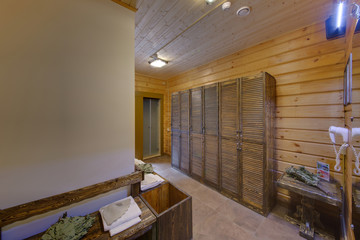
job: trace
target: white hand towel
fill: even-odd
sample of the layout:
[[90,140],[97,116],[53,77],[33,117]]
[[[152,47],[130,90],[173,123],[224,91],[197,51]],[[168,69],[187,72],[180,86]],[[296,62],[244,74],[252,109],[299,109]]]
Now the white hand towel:
[[160,176],[153,174],[145,174],[144,180],[141,183],[141,190],[144,191],[148,189],[152,188],[160,184],[165,181],[165,180],[160,177]]
[[107,225],[107,224],[103,216],[103,214],[104,208],[108,206],[109,205],[107,205],[103,207],[99,210],[101,214],[102,218],[103,225],[104,227],[104,231],[108,231],[128,221],[140,216],[141,215],[141,211],[137,204],[131,196],[127,197],[127,198],[114,202],[115,204],[119,202],[123,201],[130,198],[131,200],[130,206],[129,207],[126,213],[123,214],[122,217],[117,220],[110,225]]
[[111,237],[127,229],[140,222],[141,221],[140,217],[137,217],[133,219],[118,226],[114,228],[109,231]]

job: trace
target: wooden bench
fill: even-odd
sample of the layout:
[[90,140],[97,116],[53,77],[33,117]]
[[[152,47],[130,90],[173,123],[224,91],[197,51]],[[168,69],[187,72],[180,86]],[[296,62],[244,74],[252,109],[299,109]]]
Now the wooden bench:
[[[79,189],[57,195],[31,202],[5,209],[0,210],[0,240],[1,240],[1,228],[7,225],[54,210],[71,205],[107,192],[127,186],[131,185],[131,195],[142,211],[141,217],[141,222],[110,238],[109,232],[104,232],[101,217],[98,211],[91,214],[91,215],[96,217],[96,221],[90,229],[84,239],[114,239],[118,240],[123,239],[134,239],[150,231],[153,227],[156,220],[155,216],[139,197],[140,189],[140,183],[144,177],[143,173],[140,171],[136,171],[128,175],[107,181],[89,186]],[[39,239],[43,233],[38,234],[28,239]]]

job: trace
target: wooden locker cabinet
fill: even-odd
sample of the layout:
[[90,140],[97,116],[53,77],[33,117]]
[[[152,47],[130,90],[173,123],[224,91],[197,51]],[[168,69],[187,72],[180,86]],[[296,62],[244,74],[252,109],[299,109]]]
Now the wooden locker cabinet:
[[[274,202],[274,185],[272,159],[274,159],[275,125],[275,79],[267,73],[262,73],[251,77],[244,77],[189,90],[177,93],[173,93],[172,98],[172,131],[172,165],[176,168],[179,164],[182,171],[225,195],[264,215],[268,214]],[[185,135],[185,126],[189,128],[188,139]],[[180,141],[178,136],[177,132],[181,132]],[[189,164],[189,168],[182,166]],[[179,130],[175,129],[180,124]],[[180,148],[180,153],[176,152]]]

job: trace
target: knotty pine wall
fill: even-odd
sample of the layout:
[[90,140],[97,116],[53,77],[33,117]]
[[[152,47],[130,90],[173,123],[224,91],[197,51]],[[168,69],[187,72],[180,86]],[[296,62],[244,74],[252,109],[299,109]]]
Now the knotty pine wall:
[[[274,160],[275,171],[280,174],[288,167],[303,165],[314,172],[317,160],[330,164],[332,174],[336,179],[341,180],[341,173],[334,173],[335,158],[333,149],[329,139],[328,130],[330,125],[344,126],[344,113],[342,93],[343,85],[343,75],[345,63],[344,54],[345,42],[344,38],[328,41],[325,36],[325,23],[318,23],[292,32],[233,54],[192,70],[168,80],[169,97],[174,92],[243,76],[252,75],[264,70],[276,78],[276,103],[277,107],[276,130],[276,156]],[[353,87],[356,93],[354,97],[354,109],[356,116],[360,117],[360,61],[360,34],[356,34],[354,39],[353,70],[354,74]],[[289,195],[286,190],[278,189],[278,197],[285,201],[289,200]],[[165,116],[166,122],[165,129],[170,127],[170,111],[166,111]],[[170,144],[170,135],[164,141]]]
[[170,132],[167,131],[167,126],[170,126],[171,122],[168,122],[170,118],[166,117],[165,116],[167,116],[172,113],[170,109],[169,100],[167,86],[167,81],[161,80],[137,73],[135,73],[135,91],[152,93],[163,94],[164,96],[164,111],[160,114],[164,114],[164,121],[163,136],[164,137],[163,148],[164,153],[169,154],[171,154],[171,145],[169,141],[171,141],[171,137]]

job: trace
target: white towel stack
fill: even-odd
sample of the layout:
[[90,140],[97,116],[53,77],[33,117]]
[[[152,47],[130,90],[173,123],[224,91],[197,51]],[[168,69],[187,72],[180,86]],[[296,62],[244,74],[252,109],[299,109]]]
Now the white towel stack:
[[148,189],[152,188],[160,184],[165,181],[165,180],[160,177],[160,176],[153,174],[145,174],[144,179],[145,180],[141,181],[141,190],[144,191]]
[[146,163],[141,160],[139,160],[135,158],[134,161],[135,161],[135,165],[145,164]]
[[[141,191],[144,191],[157,186],[163,182],[166,181],[159,176],[154,174],[149,173],[151,174],[145,174],[144,179],[145,180],[141,181]],[[141,160],[139,160],[135,158],[135,165],[139,165],[144,164],[146,163]]]
[[[99,209],[101,215],[104,228],[104,231],[109,231],[111,236],[115,235],[127,229],[141,221],[140,217],[141,213],[140,209],[134,200],[131,196],[107,205]],[[118,205],[124,202],[128,201],[130,198],[130,203],[129,207],[125,213],[120,217],[116,219],[116,213],[117,215],[116,209]],[[110,224],[108,226],[109,219],[113,219]]]

